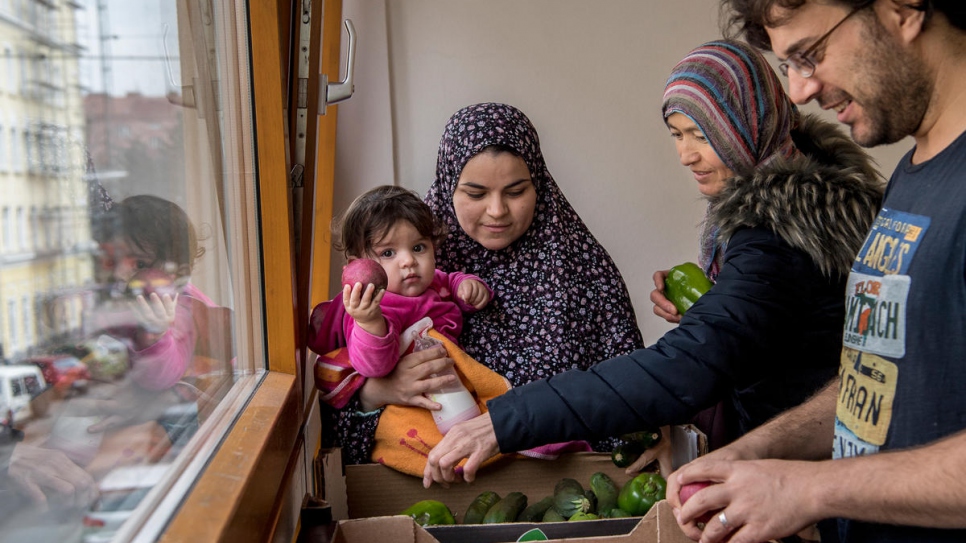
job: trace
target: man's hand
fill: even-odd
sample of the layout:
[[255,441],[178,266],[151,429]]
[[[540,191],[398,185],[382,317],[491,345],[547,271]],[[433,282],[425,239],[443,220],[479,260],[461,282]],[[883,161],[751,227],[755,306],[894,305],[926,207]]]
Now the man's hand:
[[360,391],[360,399],[365,410],[370,411],[386,405],[408,405],[434,410],[441,410],[441,405],[428,399],[424,394],[437,390],[456,381],[457,376],[451,372],[444,375],[437,375],[453,365],[453,360],[447,357],[444,346],[437,346],[429,349],[414,352],[403,357],[391,373],[385,377],[368,379]]
[[481,282],[471,279],[466,279],[460,283],[458,288],[457,297],[467,304],[474,307],[478,310],[483,308],[489,303],[490,299],[489,291]]
[[664,296],[665,280],[670,270],[659,270],[654,273],[652,277],[656,288],[650,293],[650,300],[654,304],[653,313],[671,323],[679,323],[681,319],[680,315],[672,302]]
[[[688,537],[706,543],[725,541],[736,543],[751,543],[775,539],[792,535],[823,518],[819,505],[824,499],[814,485],[821,484],[822,477],[815,471],[819,463],[813,462],[770,460],[748,460],[744,461],[724,460],[721,456],[693,462],[672,474],[667,491],[667,498],[682,529]],[[680,504],[679,493],[681,487],[692,482],[708,482],[715,483],[695,493],[684,506]],[[713,516],[701,530],[695,519],[710,511]],[[723,512],[727,525],[720,521]]]
[[486,460],[499,453],[499,448],[490,416],[486,413],[471,420],[455,425],[429,453],[424,471],[423,486],[429,488],[434,481],[445,485],[457,481],[460,477],[456,470],[458,463],[466,457],[467,461],[463,469],[461,478],[467,482],[472,482],[479,467]]

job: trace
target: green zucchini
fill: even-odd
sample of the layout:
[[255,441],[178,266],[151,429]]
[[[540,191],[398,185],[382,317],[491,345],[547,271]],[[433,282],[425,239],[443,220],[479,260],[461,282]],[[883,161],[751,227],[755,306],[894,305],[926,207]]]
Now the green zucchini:
[[558,494],[563,490],[568,488],[574,490],[576,493],[581,494],[584,492],[584,488],[580,482],[572,478],[564,478],[556,483],[554,490],[554,495]]
[[490,491],[484,491],[475,498],[468,507],[464,515],[463,524],[480,524],[491,507],[500,501],[501,497],[496,492]]
[[510,492],[502,499],[491,507],[487,512],[482,521],[482,524],[514,522],[519,515],[527,506],[527,496],[520,492]]
[[559,492],[555,493],[553,506],[562,517],[568,519],[577,513],[588,513],[591,509],[591,504],[583,491],[578,492],[573,488],[564,488]]
[[654,430],[647,430],[629,433],[621,436],[621,440],[628,442],[638,442],[645,449],[653,447],[661,441],[661,433],[659,429]]
[[542,518],[541,522],[562,522],[568,520],[562,516],[554,507],[550,507],[545,513]]
[[595,472],[590,479],[590,486],[597,498],[597,513],[607,513],[612,509],[617,507],[617,499],[620,491],[613,479],[603,472]]
[[628,467],[638,459],[645,449],[640,442],[632,441],[630,442],[624,442],[615,447],[611,455],[612,461],[617,467],[624,468]]
[[541,522],[548,509],[551,509],[554,501],[553,496],[548,496],[537,502],[529,505],[527,508],[522,511],[517,519],[517,522]]

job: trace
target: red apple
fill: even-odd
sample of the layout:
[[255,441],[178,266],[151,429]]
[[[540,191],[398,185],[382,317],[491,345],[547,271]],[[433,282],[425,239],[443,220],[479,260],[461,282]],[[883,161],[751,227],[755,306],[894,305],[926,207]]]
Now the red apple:
[[127,291],[131,297],[136,297],[142,295],[146,298],[150,297],[150,293],[156,293],[160,296],[167,295],[173,297],[177,294],[178,288],[172,277],[172,276],[157,268],[147,268],[136,273],[127,283]]
[[388,277],[381,264],[372,259],[360,258],[351,261],[343,268],[342,277],[342,286],[349,285],[350,287],[358,283],[365,285],[374,284],[377,290],[388,288]]
[[[679,492],[679,497],[682,505],[696,493],[712,484],[711,482],[704,481],[700,482],[690,483],[689,484],[682,486]],[[707,512],[695,520],[705,524],[713,518],[714,512]]]

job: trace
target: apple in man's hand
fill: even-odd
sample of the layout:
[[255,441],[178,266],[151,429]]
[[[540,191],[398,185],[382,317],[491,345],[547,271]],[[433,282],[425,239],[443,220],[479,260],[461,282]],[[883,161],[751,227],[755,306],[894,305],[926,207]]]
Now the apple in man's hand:
[[[689,484],[682,486],[679,492],[679,497],[682,505],[696,493],[705,488],[712,485],[712,482],[703,481],[701,482],[689,483]],[[707,512],[695,520],[698,522],[707,523],[712,519],[715,512]]]

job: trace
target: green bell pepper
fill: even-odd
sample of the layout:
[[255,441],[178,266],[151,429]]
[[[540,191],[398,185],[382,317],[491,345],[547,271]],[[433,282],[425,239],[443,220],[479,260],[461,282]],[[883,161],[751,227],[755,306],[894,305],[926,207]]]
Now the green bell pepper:
[[666,488],[666,480],[658,473],[643,472],[624,484],[618,497],[618,507],[632,516],[643,516],[657,502],[665,498]]
[[695,263],[685,262],[670,269],[666,278],[664,293],[666,298],[674,304],[679,314],[683,315],[697,300],[713,286],[711,282],[701,269]]
[[410,516],[421,526],[438,525],[449,525],[456,524],[455,518],[451,511],[446,505],[439,501],[435,500],[424,500],[414,504],[402,512],[401,515]]

